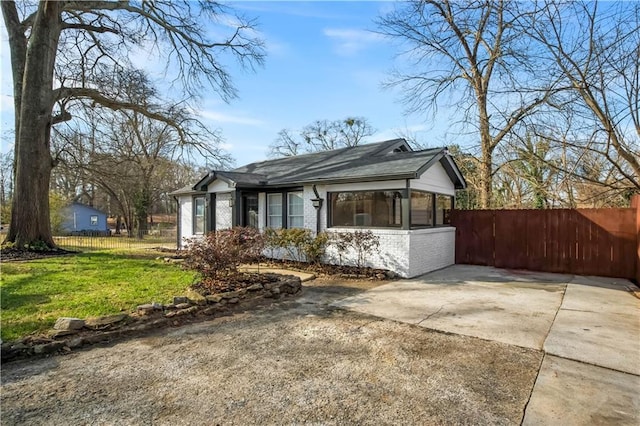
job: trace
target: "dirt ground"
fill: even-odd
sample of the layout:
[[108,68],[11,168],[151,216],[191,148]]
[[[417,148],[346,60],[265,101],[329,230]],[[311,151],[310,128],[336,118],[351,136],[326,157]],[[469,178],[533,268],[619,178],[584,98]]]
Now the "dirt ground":
[[381,283],[372,281],[344,282],[317,280],[306,284],[300,296],[247,312],[127,340],[62,356],[9,363],[2,366],[1,419],[3,425],[24,424],[293,424],[520,424],[542,357],[541,352],[463,336],[442,333],[329,307],[333,300],[359,293]]

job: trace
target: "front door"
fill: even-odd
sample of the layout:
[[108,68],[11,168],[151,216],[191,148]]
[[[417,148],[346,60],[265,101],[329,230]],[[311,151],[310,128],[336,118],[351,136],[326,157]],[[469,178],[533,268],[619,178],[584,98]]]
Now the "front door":
[[242,215],[242,226],[258,228],[258,193],[246,193],[242,195],[242,206],[243,210]]

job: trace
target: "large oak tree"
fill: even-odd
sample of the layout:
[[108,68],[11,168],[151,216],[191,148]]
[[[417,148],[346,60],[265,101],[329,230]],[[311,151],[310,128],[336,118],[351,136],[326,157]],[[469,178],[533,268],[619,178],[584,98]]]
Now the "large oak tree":
[[230,60],[238,60],[241,65],[251,67],[264,61],[263,43],[256,37],[252,22],[231,14],[227,7],[216,2],[140,1],[43,1],[36,3],[0,2],[8,37],[11,59],[15,113],[15,184],[10,228],[6,240],[20,246],[55,246],[51,234],[48,197],[51,173],[55,163],[50,151],[52,126],[73,119],[74,110],[82,105],[98,105],[115,110],[128,110],[173,127],[185,144],[191,136],[172,116],[164,105],[130,103],[121,94],[120,77],[135,68],[128,55],[140,55],[150,51],[166,61],[166,71],[175,87],[179,88],[184,102],[192,102],[198,99],[208,86],[224,100],[235,98],[236,92],[225,63]]

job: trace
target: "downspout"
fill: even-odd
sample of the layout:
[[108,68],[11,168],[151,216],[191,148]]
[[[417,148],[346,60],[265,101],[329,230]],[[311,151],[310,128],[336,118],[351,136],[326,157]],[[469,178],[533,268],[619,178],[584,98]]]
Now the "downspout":
[[181,212],[180,205],[178,197],[174,196],[173,197],[176,202],[176,208],[177,206],[176,213],[176,249],[179,250],[180,248],[181,221],[181,217],[180,212]]

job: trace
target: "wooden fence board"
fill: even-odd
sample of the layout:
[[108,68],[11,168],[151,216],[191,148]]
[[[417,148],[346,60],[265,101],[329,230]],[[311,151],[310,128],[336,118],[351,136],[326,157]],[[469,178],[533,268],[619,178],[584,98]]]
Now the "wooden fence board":
[[636,278],[638,247],[638,213],[636,208],[596,209],[518,210],[453,211],[452,223],[456,228],[456,263],[487,265],[505,268],[537,270],[542,271],[630,278]]

